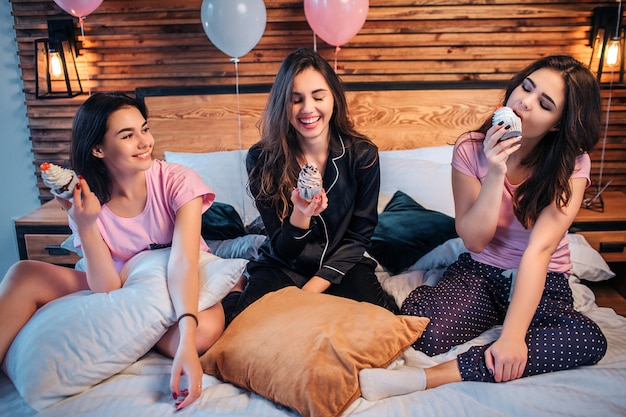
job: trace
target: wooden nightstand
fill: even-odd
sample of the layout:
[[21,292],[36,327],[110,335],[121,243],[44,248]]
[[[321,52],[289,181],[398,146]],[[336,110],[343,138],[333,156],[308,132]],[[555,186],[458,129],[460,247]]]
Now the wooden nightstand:
[[596,301],[599,306],[611,306],[619,314],[626,316],[626,194],[618,191],[604,191],[602,195],[605,210],[601,211],[591,209],[581,208],[569,232],[583,234],[592,247],[598,250],[616,274],[615,278],[599,283],[587,283],[592,289],[596,295]]
[[61,265],[72,266],[80,259],[78,255],[61,247],[62,242],[71,235],[71,230],[68,225],[67,215],[56,200],[51,200],[35,210],[15,220],[15,226],[20,259],[38,260]]

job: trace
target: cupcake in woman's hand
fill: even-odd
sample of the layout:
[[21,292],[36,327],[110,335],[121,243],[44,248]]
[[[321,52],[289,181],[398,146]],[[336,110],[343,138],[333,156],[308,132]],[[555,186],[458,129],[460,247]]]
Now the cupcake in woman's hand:
[[40,165],[42,179],[45,185],[49,187],[52,194],[66,200],[70,200],[73,196],[73,192],[79,181],[78,177],[73,170],[61,167],[52,163],[45,162]]
[[492,118],[492,125],[496,125],[501,122],[504,122],[502,126],[510,126],[509,131],[504,134],[500,141],[522,135],[522,122],[520,118],[511,108],[503,106],[498,106],[495,111]]
[[316,195],[320,194],[322,189],[322,176],[315,164],[311,163],[307,163],[301,170],[297,182],[297,186],[300,196],[310,202],[314,197]]

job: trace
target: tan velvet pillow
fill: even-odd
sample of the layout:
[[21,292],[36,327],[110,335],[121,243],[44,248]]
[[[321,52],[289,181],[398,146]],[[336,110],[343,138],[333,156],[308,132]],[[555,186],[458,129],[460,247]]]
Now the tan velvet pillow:
[[338,416],[360,395],[358,379],[359,370],[372,367],[385,367],[396,358],[421,335],[429,320],[421,317],[398,316],[378,306],[329,295],[306,292],[294,287],[288,287],[266,295],[251,305],[234,320],[214,346],[200,358],[204,371],[222,380],[250,390],[271,400],[294,409],[304,416]]

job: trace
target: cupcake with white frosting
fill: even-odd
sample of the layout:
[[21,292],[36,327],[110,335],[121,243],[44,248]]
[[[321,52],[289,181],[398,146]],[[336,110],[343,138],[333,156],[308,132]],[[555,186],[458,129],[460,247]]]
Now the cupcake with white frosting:
[[503,106],[497,108],[493,115],[492,120],[492,124],[496,125],[501,122],[503,122],[503,126],[510,126],[509,131],[504,134],[500,141],[522,135],[522,122],[520,117],[509,107]]
[[45,162],[40,165],[42,179],[45,185],[50,188],[52,194],[66,200],[70,200],[73,196],[74,190],[79,181],[78,177],[73,170],[61,167],[52,163]]
[[314,197],[316,195],[320,194],[322,189],[322,176],[316,165],[312,163],[307,163],[301,170],[297,182],[297,186],[300,196],[310,202]]

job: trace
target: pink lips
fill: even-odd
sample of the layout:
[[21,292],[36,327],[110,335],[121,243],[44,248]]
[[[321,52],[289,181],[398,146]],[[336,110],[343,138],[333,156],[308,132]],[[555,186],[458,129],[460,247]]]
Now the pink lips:
[[[307,129],[312,129],[316,127],[318,123],[321,119],[321,117],[319,117],[313,118],[309,117],[307,118],[302,118],[298,119],[300,123],[300,125]],[[309,122],[308,123],[309,120],[313,120]],[[304,121],[307,120],[307,122]]]
[[145,152],[143,152],[139,154],[134,155],[134,157],[136,157],[140,159],[146,159],[150,158],[151,153],[152,149],[150,149]]

